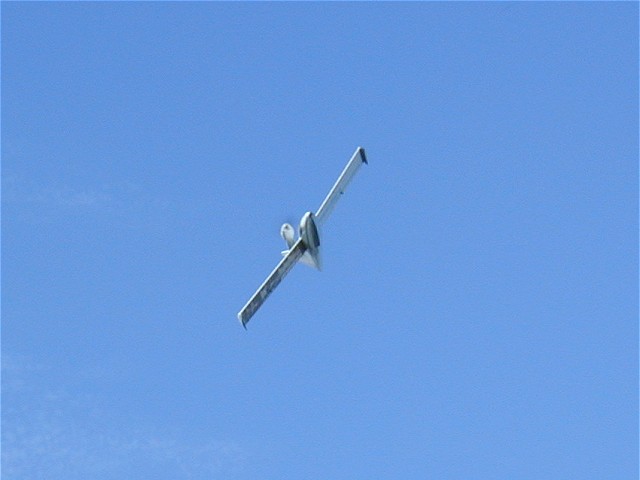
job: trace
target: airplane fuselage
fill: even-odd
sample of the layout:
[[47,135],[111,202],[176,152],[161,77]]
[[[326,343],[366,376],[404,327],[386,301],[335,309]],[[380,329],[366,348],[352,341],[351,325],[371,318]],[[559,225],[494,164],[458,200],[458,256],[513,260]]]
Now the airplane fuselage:
[[310,260],[312,266],[321,271],[320,242],[320,237],[318,228],[315,221],[315,216],[312,212],[308,212],[303,215],[300,223],[299,234],[307,248],[305,254],[301,260],[304,263],[309,264],[304,260]]

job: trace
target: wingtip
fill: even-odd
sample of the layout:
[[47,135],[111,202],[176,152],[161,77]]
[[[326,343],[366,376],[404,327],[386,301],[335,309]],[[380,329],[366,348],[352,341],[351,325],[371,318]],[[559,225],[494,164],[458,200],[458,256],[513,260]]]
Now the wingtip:
[[359,146],[358,149],[360,153],[363,163],[368,164],[367,158],[366,157],[364,148],[361,146]]
[[237,316],[238,319],[244,329],[247,330],[246,323],[243,319],[241,313],[238,313]]

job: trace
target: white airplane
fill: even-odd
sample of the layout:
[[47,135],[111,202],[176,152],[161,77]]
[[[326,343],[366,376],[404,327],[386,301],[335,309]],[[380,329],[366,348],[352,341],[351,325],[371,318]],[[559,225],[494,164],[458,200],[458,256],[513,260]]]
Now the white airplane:
[[305,213],[300,221],[299,232],[299,238],[295,241],[294,234],[294,229],[288,222],[282,225],[280,233],[287,244],[288,249],[282,252],[283,258],[267,278],[237,315],[239,320],[245,329],[248,322],[268,297],[298,261],[321,270],[320,241],[319,229],[333,210],[338,200],[355,174],[363,163],[368,164],[363,147],[358,147],[316,213],[310,212]]

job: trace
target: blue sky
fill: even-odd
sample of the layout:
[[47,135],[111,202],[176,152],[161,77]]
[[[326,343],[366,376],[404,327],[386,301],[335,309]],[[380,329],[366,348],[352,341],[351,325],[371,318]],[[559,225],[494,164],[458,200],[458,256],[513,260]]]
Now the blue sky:
[[[117,3],[2,3],[2,466],[4,479],[416,478],[464,479],[638,478],[638,3]],[[362,168],[323,230],[323,273],[298,265],[243,331],[235,315],[280,258],[279,226],[317,208],[356,146],[365,146],[370,164]]]

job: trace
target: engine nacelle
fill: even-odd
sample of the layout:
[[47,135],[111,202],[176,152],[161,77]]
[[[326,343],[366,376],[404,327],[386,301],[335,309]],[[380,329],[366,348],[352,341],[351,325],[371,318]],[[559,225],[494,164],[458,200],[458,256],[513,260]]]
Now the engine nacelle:
[[280,234],[285,241],[289,250],[293,245],[295,241],[294,236],[294,230],[292,226],[288,223],[286,223],[281,226]]

